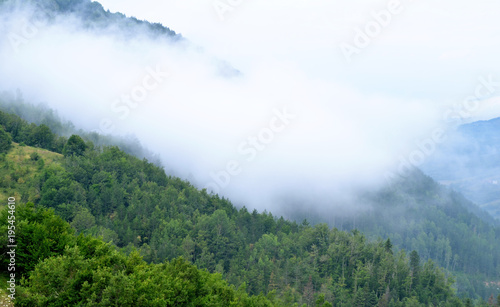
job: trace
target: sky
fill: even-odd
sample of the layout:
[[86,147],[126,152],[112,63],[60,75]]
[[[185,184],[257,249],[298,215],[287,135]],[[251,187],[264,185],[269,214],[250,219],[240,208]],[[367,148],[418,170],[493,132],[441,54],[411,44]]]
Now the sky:
[[[500,6],[496,1],[427,1],[402,0],[398,1],[325,1],[321,0],[303,1],[257,1],[232,0],[237,5],[231,6],[232,1],[192,0],[163,1],[153,0],[105,0],[100,2],[110,11],[120,11],[140,18],[162,23],[181,33],[210,52],[246,71],[256,66],[279,62],[286,66],[293,65],[311,76],[346,84],[366,93],[377,93],[413,98],[450,100],[468,94],[466,86],[473,87],[477,75],[484,73],[498,73],[499,66],[494,59],[499,47],[500,26],[495,13]],[[357,29],[364,30],[374,22],[378,23],[381,30],[377,32],[374,25],[374,36],[369,38],[369,44],[351,57],[351,62],[347,61],[340,47],[342,43],[353,45]],[[384,17],[389,8],[393,8],[388,17]],[[383,26],[378,20],[389,20]],[[230,6],[230,10],[221,4]]]
[[[495,14],[500,8],[500,3],[493,1],[348,1],[333,1],[161,0],[99,1],[106,9],[153,22],[159,22],[184,36],[190,42],[178,44],[155,41],[143,36],[125,42],[109,33],[96,34],[81,30],[73,19],[60,17],[56,24],[36,27],[36,33],[16,49],[8,39],[0,41],[0,91],[20,88],[27,100],[46,103],[66,118],[87,129],[116,134],[135,134],[143,144],[161,157],[167,171],[188,179],[196,185],[228,197],[237,205],[261,210],[286,211],[286,199],[305,204],[317,210],[335,210],[344,204],[354,207],[356,190],[380,187],[389,175],[401,172],[409,165],[418,165],[444,141],[449,130],[462,122],[500,117],[500,69],[497,58],[500,50],[500,25]],[[24,10],[1,19],[7,33],[21,33],[28,14]],[[229,77],[220,73],[222,60],[238,70],[241,75]]]

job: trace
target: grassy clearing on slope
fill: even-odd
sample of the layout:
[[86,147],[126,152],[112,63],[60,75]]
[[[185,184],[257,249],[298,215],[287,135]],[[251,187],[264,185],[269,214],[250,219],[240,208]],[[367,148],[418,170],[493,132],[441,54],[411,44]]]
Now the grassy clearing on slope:
[[62,159],[62,155],[43,149],[20,145],[13,142],[13,147],[4,158],[0,158],[0,210],[5,206],[9,197],[15,197],[16,203],[33,202],[40,197],[36,182],[36,177],[45,166]]

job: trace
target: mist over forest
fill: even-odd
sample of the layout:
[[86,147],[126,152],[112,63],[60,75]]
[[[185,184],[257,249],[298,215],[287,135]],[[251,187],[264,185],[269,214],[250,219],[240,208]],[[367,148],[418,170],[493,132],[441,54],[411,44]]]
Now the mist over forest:
[[[19,306],[70,305],[85,301],[90,306],[114,304],[154,306],[176,305],[311,306],[498,306],[500,298],[500,197],[498,183],[500,96],[500,70],[496,64],[498,28],[493,4],[486,0],[475,3],[393,1],[311,2],[177,1],[4,0],[0,2],[0,122],[1,197],[16,196],[24,219],[37,222],[38,228],[19,228],[25,243],[20,243],[20,274],[31,279],[18,287]],[[58,273],[67,283],[49,290],[64,293],[58,298],[42,285],[57,276],[49,274],[56,262],[78,261],[78,279],[63,265]],[[51,240],[66,242],[37,251],[28,246],[52,220],[59,226]],[[159,288],[144,284],[148,296],[132,291],[122,302],[112,293],[138,288],[155,269],[166,274]],[[167,276],[190,272],[198,284],[177,284]],[[186,296],[167,293],[178,287],[194,287]],[[103,277],[107,284],[99,291],[96,281]],[[108,267],[108,258],[125,268]],[[93,249],[102,245],[102,254]]]
[[[223,58],[204,50],[205,46],[201,46],[157,25],[147,26],[138,22],[125,22],[123,14],[106,14],[96,2],[79,1],[70,9],[49,0],[42,11],[17,4],[3,21],[8,33],[22,37],[23,21],[36,20],[43,26],[36,27],[32,38],[23,40],[16,36],[2,42],[2,70],[3,90],[14,92],[19,88],[27,101],[43,102],[80,128],[105,134],[124,135],[133,134],[150,150],[158,154],[169,171],[191,181],[201,188],[208,188],[248,207],[272,210],[274,203],[284,195],[296,192],[296,197],[310,199],[321,193],[312,203],[321,203],[321,207],[334,207],[339,199],[349,200],[352,189],[378,187],[385,179],[387,170],[398,168],[400,156],[407,160],[410,153],[418,148],[415,143],[431,137],[437,127],[441,127],[443,103],[431,97],[407,97],[357,89],[356,84],[335,80],[334,75],[350,68],[342,63],[331,77],[319,78],[291,61],[270,61],[266,56],[261,64],[254,65],[244,70]],[[268,132],[277,112],[290,114],[284,123],[277,122],[277,131]],[[239,166],[235,175],[227,176],[226,167],[235,160]],[[65,14],[55,14],[51,9],[58,4]],[[472,92],[478,81],[472,79],[469,86]],[[151,90],[142,87],[147,81]],[[320,60],[308,59],[307,63]]]

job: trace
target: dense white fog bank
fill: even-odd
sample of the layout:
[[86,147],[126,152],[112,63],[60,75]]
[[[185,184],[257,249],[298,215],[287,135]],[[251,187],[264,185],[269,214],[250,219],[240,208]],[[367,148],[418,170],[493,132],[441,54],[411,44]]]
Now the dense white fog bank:
[[[66,118],[85,129],[114,134],[134,134],[147,147],[160,155],[167,169],[195,184],[231,198],[237,205],[272,210],[284,194],[306,200],[307,204],[333,207],[352,203],[351,193],[361,188],[375,187],[385,182],[387,171],[397,172],[402,160],[409,161],[420,151],[427,155],[429,140],[441,139],[447,119],[456,119],[459,109],[471,117],[495,117],[494,109],[463,103],[471,95],[481,102],[497,94],[496,83],[475,94],[482,80],[500,80],[499,67],[487,67],[484,48],[491,31],[478,33],[480,25],[461,34],[464,38],[445,44],[438,44],[434,53],[429,49],[441,37],[429,29],[438,23],[449,28],[462,23],[457,18],[462,12],[444,14],[438,6],[434,12],[423,4],[400,4],[406,6],[367,48],[347,61],[340,47],[342,42],[354,44],[355,29],[370,21],[370,11],[387,10],[384,3],[364,5],[359,1],[345,9],[353,15],[337,16],[332,7],[324,7],[316,1],[305,9],[298,2],[290,1],[261,11],[262,19],[254,18],[259,5],[243,3],[225,23],[212,15],[204,18],[200,10],[181,7],[177,0],[165,5],[163,12],[172,19],[172,25],[160,14],[148,15],[136,5],[155,11],[159,2],[150,1],[133,3],[125,1],[130,15],[135,7],[139,18],[154,18],[204,47],[204,51],[189,42],[170,42],[150,39],[147,35],[126,39],[116,33],[120,28],[96,32],[81,28],[78,21],[70,16],[56,18],[54,22],[35,22],[29,8],[3,14],[1,26],[8,35],[0,44],[0,90],[21,90],[28,101],[44,101]],[[419,25],[409,25],[415,18],[429,12],[436,18]],[[182,16],[200,16],[192,25],[173,16],[175,10]],[[472,10],[466,20],[473,22],[483,18]],[[473,43],[480,51],[458,52]],[[471,57],[472,64],[465,63],[464,58]],[[273,14],[280,20],[273,25]],[[230,65],[241,72],[234,74]]]

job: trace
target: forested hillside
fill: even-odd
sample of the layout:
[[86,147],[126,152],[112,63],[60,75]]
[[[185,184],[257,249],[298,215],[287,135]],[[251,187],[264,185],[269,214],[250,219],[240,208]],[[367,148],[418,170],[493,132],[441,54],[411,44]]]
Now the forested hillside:
[[[42,225],[44,215],[56,220],[46,208],[50,208],[65,220],[56,223],[60,230],[53,228],[54,237],[70,228],[83,235],[97,235],[110,244],[126,255],[109,251],[101,254],[85,251],[88,238],[72,244],[71,234],[64,240],[29,241],[39,237],[29,234],[36,223],[19,224],[20,241],[27,246],[24,273],[30,279],[24,282],[22,297],[26,305],[50,302],[61,306],[85,298],[104,305],[116,303],[124,297],[116,294],[136,290],[136,285],[147,281],[152,283],[144,286],[152,294],[150,299],[186,299],[173,294],[164,294],[171,286],[167,277],[164,284],[153,283],[147,278],[152,271],[166,272],[160,274],[200,274],[200,282],[191,293],[199,300],[211,300],[203,294],[215,292],[218,285],[230,292],[229,298],[241,297],[240,306],[246,299],[268,303],[264,297],[247,298],[241,291],[254,295],[264,294],[271,305],[286,306],[301,304],[308,306],[422,306],[433,305],[452,306],[471,305],[470,300],[457,298],[452,287],[454,279],[430,261],[424,261],[416,250],[409,253],[394,248],[390,240],[369,241],[358,231],[344,232],[323,224],[311,226],[306,222],[299,224],[275,217],[271,213],[248,212],[245,208],[237,209],[227,200],[198,190],[187,182],[166,175],[160,167],[127,154],[116,147],[98,147],[76,135],[67,138],[55,136],[46,125],[30,124],[16,116],[2,112],[0,118],[4,142],[2,158],[2,195],[15,194],[21,202],[34,201],[34,208],[27,206],[23,214],[39,220]],[[235,289],[183,263],[179,256],[203,270],[221,274]],[[59,282],[53,284],[62,294],[58,297],[51,296],[53,288],[42,286],[52,279]],[[138,261],[138,270],[120,264],[128,261]],[[55,270],[54,265],[65,262],[78,263],[74,270],[62,264]],[[100,261],[108,262],[101,273],[98,269]],[[136,248],[149,266],[137,259]],[[131,294],[132,298],[140,300],[139,294]]]
[[349,230],[356,228],[363,232],[372,240],[380,237],[389,238],[395,246],[409,250],[416,250],[423,259],[432,259],[456,276],[458,291],[472,296],[477,295],[487,297],[492,293],[497,296],[500,292],[496,286],[486,286],[487,283],[500,281],[500,226],[489,216],[482,212],[483,220],[470,211],[475,205],[456,192],[440,185],[417,169],[410,174],[401,178],[379,191],[366,193],[358,201],[372,205],[369,210],[361,211],[355,215],[339,217],[333,220],[321,216],[307,215],[316,222],[330,222],[331,226]]
[[[22,93],[18,90],[16,94],[5,92],[0,93],[0,110],[16,115],[30,123],[47,126],[55,135],[69,138],[71,135],[76,134],[91,142],[96,146],[102,146],[111,145],[116,146],[125,152],[141,159],[145,158],[156,165],[160,166],[161,164],[159,157],[150,151],[143,147],[138,139],[132,136],[118,136],[104,135],[94,132],[89,132],[81,129],[77,129],[71,122],[62,120],[59,116],[56,111],[43,104],[35,105],[29,104],[24,101]],[[166,169],[170,168],[167,164]],[[58,150],[53,147],[52,150]]]
[[[397,4],[378,9],[360,2],[322,1],[312,4],[285,2],[275,5],[253,3],[247,10],[236,1],[217,1],[201,9],[171,1],[113,3],[108,7],[177,27],[205,46],[197,46],[164,25],[108,11],[96,0],[0,0],[4,42],[0,43],[2,91],[19,88],[15,94],[0,91],[0,204],[1,254],[0,283],[16,286],[15,306],[491,306],[500,307],[500,235],[498,173],[500,119],[463,126],[443,144],[437,128],[430,139],[416,140],[438,122],[437,111],[473,118],[499,116],[492,109],[473,114],[471,105],[497,96],[491,39],[499,32],[487,22],[496,18],[487,0],[470,6],[423,4],[394,30],[382,30],[406,7]],[[382,183],[371,180],[392,155],[414,142],[427,157],[424,173],[415,168]],[[473,96],[445,111],[477,72],[492,69],[487,79],[480,75]],[[50,101],[51,106],[93,131],[80,130],[48,107],[24,102],[21,89],[32,99]],[[209,177],[229,195],[252,210],[199,187]],[[137,133],[144,142],[162,153],[162,160],[143,146],[135,136],[116,136],[122,131]],[[461,39],[451,44],[441,38],[464,25]],[[238,164],[234,173],[244,172],[240,159],[248,162],[248,173],[235,179],[230,166]],[[236,154],[224,170],[213,173],[219,162]],[[244,74],[212,54],[223,57],[245,69]],[[425,28],[410,20],[433,19]],[[426,40],[401,40],[401,33]],[[376,47],[370,51],[367,46],[378,36]],[[391,57],[395,45],[403,52]],[[286,219],[273,210],[282,207]],[[443,76],[454,77],[440,85]],[[6,292],[0,291],[1,305]]]
[[[29,203],[15,207],[15,213],[17,220],[16,277],[21,281],[16,290],[15,306],[228,306],[232,305],[245,306],[271,306],[271,302],[262,296],[249,297],[243,288],[236,290],[221,279],[220,274],[212,274],[198,269],[181,258],[159,264],[148,264],[144,262],[138,252],[134,251],[127,256],[119,252],[111,245],[90,236],[74,236],[74,230],[51,210]],[[9,208],[5,208],[0,214],[2,219],[7,220]],[[2,266],[7,267],[9,257],[3,257]],[[1,226],[2,231],[7,232],[6,224]],[[5,238],[2,238],[2,246],[6,246]]]

